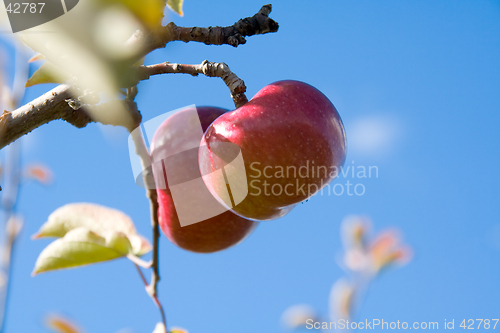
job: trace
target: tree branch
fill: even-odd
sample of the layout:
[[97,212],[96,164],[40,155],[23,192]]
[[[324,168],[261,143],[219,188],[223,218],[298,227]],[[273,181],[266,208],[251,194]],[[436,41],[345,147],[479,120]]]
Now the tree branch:
[[269,4],[262,7],[254,16],[242,19],[231,26],[225,27],[210,27],[206,28],[192,27],[180,27],[171,22],[166,26],[162,32],[162,43],[166,44],[172,41],[179,41],[188,42],[192,41],[201,42],[210,45],[220,45],[227,44],[236,47],[241,44],[246,44],[245,36],[250,36],[258,34],[263,34],[277,31],[279,27],[278,23],[270,18],[268,16],[273,7]]
[[131,117],[117,117],[109,112],[121,104],[131,103],[126,100],[119,100],[102,103],[98,105],[85,105],[76,109],[70,106],[75,100],[70,90],[70,86],[66,84],[62,84],[27,104],[11,112],[5,110],[0,117],[0,149],[4,147],[26,134],[37,128],[54,120],[61,119],[66,121],[78,128],[84,128],[87,124],[96,121],[89,115],[94,114],[99,115],[99,122],[106,125],[122,126],[130,130],[136,128],[141,121],[140,115],[133,113]]
[[230,90],[232,98],[236,107],[237,108],[248,102],[248,100],[245,95],[246,89],[244,81],[231,71],[226,63],[216,63],[205,60],[200,65],[191,65],[172,63],[167,63],[169,62],[147,66],[140,66],[138,69],[138,80],[144,80],[149,79],[150,76],[155,75],[171,73],[180,73],[189,74],[196,76],[199,74],[203,74],[210,77],[221,77]]
[[147,41],[142,56],[146,55],[152,51],[157,49],[164,48],[168,43],[174,41],[193,42],[201,42],[210,45],[222,45],[226,44],[235,47],[246,43],[245,37],[260,34],[264,34],[278,31],[279,25],[276,21],[268,17],[272,9],[272,4],[266,4],[254,16],[242,19],[230,26],[224,27],[210,27],[206,28],[196,27],[179,27],[172,22],[156,31],[151,33],[146,33],[139,31],[127,42],[131,44],[135,43],[139,40]]
[[[79,128],[85,127],[89,123],[96,121],[106,125],[123,126],[130,132],[141,123],[140,113],[132,112],[130,117],[116,117],[110,110],[116,109],[121,104],[136,103],[129,99],[112,101],[90,106],[90,105],[78,106],[78,99],[73,96],[69,85],[62,84],[27,104],[11,112],[5,111],[0,117],[0,149],[40,126],[48,123],[53,120],[62,119]],[[198,65],[190,65],[170,63],[164,63],[147,66],[138,66],[137,71],[137,81],[149,79],[150,76],[171,73],[182,73],[194,75],[203,74],[210,77],[221,77],[230,90],[232,99],[237,109],[248,101],[245,94],[246,88],[244,81],[231,71],[225,63],[210,62],[206,60]],[[126,110],[131,110],[130,105],[124,105]],[[99,116],[97,120],[92,118],[91,114]]]
[[[38,127],[57,119],[62,119],[79,128],[84,127],[89,123],[95,121],[89,116],[95,111],[101,116],[98,121],[104,124],[108,124],[122,126],[130,130],[136,127],[137,119],[120,123],[120,119],[106,119],[106,110],[115,103],[123,103],[123,101],[115,101],[101,104],[94,106],[72,107],[67,103],[74,100],[69,84],[62,84],[27,104],[11,112],[5,111],[0,116],[0,150],[4,147]],[[146,41],[143,56],[158,48],[163,48],[169,42],[178,40],[186,42],[193,41],[216,45],[226,44],[236,46],[247,42],[244,37],[278,31],[279,25],[268,16],[272,9],[271,5],[265,5],[255,15],[240,20],[231,26],[225,27],[191,28],[179,27],[172,23],[151,33],[137,32],[127,43],[141,42]],[[237,108],[247,102],[244,82],[231,72],[226,64],[205,62],[200,65],[181,65],[175,69],[175,64],[164,64],[154,65],[142,70],[144,74],[154,75],[164,73],[188,73],[194,75],[200,74],[221,77],[229,87],[234,102]]]
[[55,119],[67,119],[70,123],[73,118],[74,111],[65,100],[71,97],[68,85],[60,85],[29,103],[12,112],[4,111],[0,118],[0,149],[22,136],[30,132],[34,129]]

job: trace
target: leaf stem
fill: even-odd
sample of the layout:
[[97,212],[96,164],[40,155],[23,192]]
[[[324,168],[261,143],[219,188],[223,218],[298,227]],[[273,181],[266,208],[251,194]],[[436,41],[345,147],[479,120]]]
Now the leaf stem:
[[135,264],[141,267],[148,269],[152,267],[152,261],[149,261],[147,262],[140,258],[132,254],[128,254],[127,257],[130,260]]

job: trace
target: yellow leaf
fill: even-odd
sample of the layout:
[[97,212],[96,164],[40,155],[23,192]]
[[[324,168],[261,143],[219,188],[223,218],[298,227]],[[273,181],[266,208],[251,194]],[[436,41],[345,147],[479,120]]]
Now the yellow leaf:
[[26,82],[25,87],[30,87],[38,84],[51,83],[61,83],[69,79],[69,75],[62,73],[60,69],[47,61],[40,66]]
[[126,256],[131,250],[131,245],[127,237],[121,233],[110,233],[106,237],[102,237],[84,227],[80,227],[70,231],[62,238],[56,240],[47,246],[40,254],[35,264],[33,275],[43,272],[86,265],[99,262],[106,261]]
[[80,333],[80,330],[72,323],[68,320],[64,318],[56,316],[52,316],[48,318],[46,325],[49,328],[58,333]]
[[188,331],[182,328],[178,327],[175,327],[171,329],[170,333],[188,333]]
[[30,166],[26,168],[24,173],[24,177],[29,178],[36,180],[45,185],[50,184],[53,178],[53,175],[51,171],[47,166],[40,164],[36,164]]
[[336,318],[343,319],[347,319],[351,317],[352,310],[354,301],[355,301],[356,289],[354,285],[350,282],[344,279],[340,279],[332,286],[330,294],[330,299],[329,301],[330,305],[331,317]]
[[71,230],[80,227],[84,227],[98,234],[110,231],[121,232],[125,234],[136,234],[136,229],[130,217],[118,210],[95,204],[89,203],[72,203],[63,206],[55,210],[49,217],[47,222],[43,224],[35,238],[46,237],[62,237]]
[[109,5],[115,4],[125,6],[129,10],[143,23],[150,28],[155,28],[161,25],[161,23],[163,16],[163,4],[162,0],[143,0],[139,1],[135,0],[102,0],[98,3],[102,4]]
[[167,2],[167,6],[173,11],[180,15],[181,16],[185,15],[184,14],[182,10],[183,2],[183,0],[168,0]]
[[283,313],[281,319],[283,325],[289,329],[293,330],[305,327],[306,326],[306,322],[310,319],[314,321],[318,321],[318,316],[314,308],[309,305],[305,304],[299,304],[288,307]]
[[46,58],[40,53],[36,53],[35,55],[31,57],[28,61],[29,63],[39,60],[43,60]]
[[132,221],[127,215],[115,209],[88,203],[72,203],[59,208],[50,215],[47,222],[41,227],[39,233],[33,238],[48,237],[60,237],[47,246],[40,254],[36,262],[33,275],[47,271],[85,265],[114,259],[130,255],[139,256],[151,251],[151,245],[146,239],[138,234]]

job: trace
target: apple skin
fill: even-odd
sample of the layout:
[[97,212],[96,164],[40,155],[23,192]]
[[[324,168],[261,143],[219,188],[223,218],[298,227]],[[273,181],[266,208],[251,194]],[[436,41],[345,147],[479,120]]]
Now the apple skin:
[[[243,241],[254,229],[258,223],[238,216],[229,211],[197,223],[181,227],[171,192],[166,179],[167,185],[163,189],[157,186],[159,224],[166,237],[173,243],[186,250],[201,253],[209,253],[224,250]],[[158,157],[169,155],[186,149],[186,142],[199,142],[203,134],[188,129],[186,125],[198,121],[192,118],[194,113],[189,113],[185,110],[177,113],[167,119],[157,130],[153,138],[151,146],[151,153],[153,161],[157,161]],[[198,165],[198,150],[197,147],[193,154],[187,153],[180,154],[175,160],[174,171],[183,176],[190,178],[201,177]],[[197,112],[203,133],[215,119],[227,111],[226,109],[211,107],[198,107]],[[156,162],[153,167],[154,180],[158,183],[158,177],[163,177],[163,169]]]
[[[204,181],[211,193],[225,206],[221,196],[227,185],[212,175],[214,170],[221,168],[219,160],[227,162],[234,153],[228,151],[226,142],[239,146],[244,161],[248,194],[241,202],[232,208],[233,212],[243,217],[255,220],[272,220],[285,215],[297,204],[307,199],[320,189],[332,181],[338,175],[330,172],[343,166],[346,155],[346,138],[344,128],[338,112],[326,96],[310,85],[299,81],[287,80],[273,83],[263,88],[247,103],[234,111],[223,114],[209,126],[200,144],[199,162]],[[229,179],[234,176],[230,170],[225,170]],[[305,177],[297,176],[301,166]],[[285,174],[276,174],[281,167]]]

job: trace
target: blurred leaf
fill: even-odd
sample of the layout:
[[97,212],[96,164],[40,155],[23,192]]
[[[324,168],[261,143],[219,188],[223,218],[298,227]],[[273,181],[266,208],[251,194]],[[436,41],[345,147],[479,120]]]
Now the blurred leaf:
[[347,249],[355,247],[356,248],[364,248],[366,244],[366,239],[371,228],[371,221],[368,217],[364,216],[354,215],[346,216],[342,222],[341,231],[343,243],[345,248]]
[[139,1],[135,0],[102,0],[98,3],[108,5],[122,5],[126,7],[130,11],[144,24],[148,27],[153,29],[161,25],[161,23],[163,16],[163,0],[143,0]]
[[167,6],[173,11],[180,15],[181,16],[185,15],[184,14],[182,10],[183,2],[183,0],[168,0],[167,2]]
[[[119,99],[120,88],[130,81],[130,77],[136,72],[130,67],[143,53],[145,42],[139,38],[127,43],[137,30],[145,30],[144,25],[132,11],[120,0],[91,0],[80,1],[77,7],[59,18],[32,28],[26,33],[15,35],[35,52],[42,53],[46,60],[55,66],[68,76],[76,78],[72,85],[72,94],[78,98],[82,92],[89,90],[111,99]],[[90,109],[90,117],[98,122],[105,118],[107,122],[133,122],[132,116],[122,104],[116,107],[116,113],[112,115],[100,112],[94,112]],[[144,15],[156,17],[160,23],[163,9],[159,11],[152,10],[153,4],[159,5],[160,0],[146,0],[138,1],[126,0],[128,4]],[[43,80],[28,83],[32,85],[41,82],[58,81],[41,76]],[[55,33],[41,33],[45,31],[50,31]]]
[[72,323],[68,320],[68,319],[57,316],[50,316],[46,322],[46,326],[50,329],[58,333],[80,333],[81,331]]
[[12,90],[9,86],[5,85],[2,85],[2,79],[0,74],[0,104],[5,110],[5,108],[10,109],[16,109],[15,101],[13,99],[13,94]]
[[28,166],[25,170],[23,176],[26,178],[30,178],[38,181],[41,183],[46,185],[52,182],[53,178],[53,175],[51,171],[47,166],[40,164],[36,164],[34,165]]
[[305,326],[308,319],[312,319],[314,322],[319,320],[318,316],[314,308],[309,305],[305,304],[299,304],[290,307],[286,309],[283,313],[281,318],[282,324],[286,327],[290,329],[297,329]]
[[382,256],[389,252],[400,242],[400,238],[399,233],[395,230],[387,230],[380,233],[373,241],[370,245],[370,250],[373,256],[377,257]]
[[372,267],[372,263],[370,259],[362,249],[357,248],[353,247],[345,251],[344,258],[344,265],[350,270],[356,272],[365,272],[370,271]]
[[6,233],[10,239],[14,239],[18,236],[22,229],[24,222],[23,224],[23,219],[20,215],[12,214],[11,214],[5,226],[5,229]]
[[401,236],[397,230],[386,230],[378,235],[372,243],[370,247],[370,253],[376,273],[392,264],[405,264],[411,259],[411,250],[408,246],[401,244]]
[[375,269],[379,271],[384,269],[390,266],[395,264],[399,265],[403,265],[409,262],[412,257],[412,253],[411,249],[407,246],[402,246],[385,254],[384,256],[374,259],[374,263]]
[[37,260],[33,274],[51,270],[74,267],[115,259],[129,255],[141,256],[151,250],[151,246],[145,238],[137,234],[136,230],[130,218],[120,211],[102,206],[88,203],[75,203],[63,206],[52,213],[35,238],[46,237],[63,237],[56,240],[44,249]]
[[8,278],[5,272],[4,271],[0,271],[0,288],[2,288],[2,289],[6,287],[8,280]]
[[9,29],[9,23],[7,13],[5,10],[0,10],[0,29],[5,30]]
[[153,333],[166,333],[166,329],[163,323],[157,323],[157,325],[156,325],[154,330]]
[[26,82],[25,87],[30,87],[38,84],[51,83],[61,83],[69,79],[69,75],[65,75],[61,73],[61,70],[57,69],[57,67],[47,61],[40,66]]
[[44,60],[46,58],[40,53],[36,53],[35,55],[31,57],[28,61],[29,63],[40,60]]
[[[170,333],[188,333],[188,331],[186,329],[178,327],[173,327],[170,331]],[[152,332],[155,333],[157,332]]]
[[102,237],[91,231],[83,227],[74,229],[69,232],[62,238],[56,240],[47,246],[40,254],[35,264],[33,275],[43,272],[60,269],[86,265],[90,264],[114,259],[125,256],[132,251],[132,247],[127,237],[122,233],[108,233],[107,237]]
[[145,58],[146,57],[143,57],[141,58],[132,65],[134,66],[140,66],[144,64]]
[[356,293],[356,289],[354,285],[350,282],[344,279],[339,279],[332,287],[330,294],[329,306],[330,310],[330,320],[343,319],[349,319],[352,313],[355,293]]

